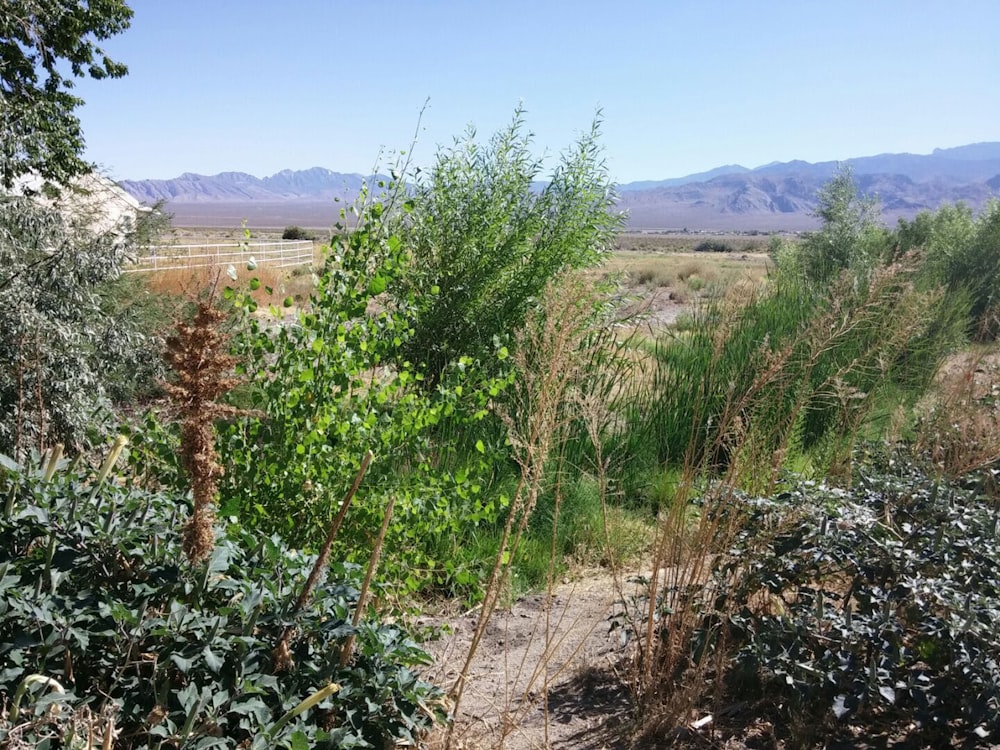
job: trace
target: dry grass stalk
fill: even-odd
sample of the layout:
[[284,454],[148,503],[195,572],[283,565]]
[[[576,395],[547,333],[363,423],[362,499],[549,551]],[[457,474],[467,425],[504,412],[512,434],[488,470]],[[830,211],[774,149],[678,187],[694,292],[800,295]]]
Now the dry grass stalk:
[[[456,716],[459,710],[462,696],[475,655],[508,577],[510,561],[514,559],[545,482],[547,466],[553,454],[560,450],[571,415],[571,406],[591,357],[587,347],[594,334],[594,297],[591,289],[580,276],[569,276],[550,284],[543,298],[541,308],[516,335],[513,358],[518,377],[506,404],[495,408],[506,426],[509,440],[520,469],[520,476],[502,533],[498,552],[488,580],[476,627],[462,668],[450,692]],[[504,710],[501,744],[513,727],[508,710]],[[445,741],[446,747],[452,747],[454,724]],[[554,559],[550,558],[549,586],[551,591]],[[546,622],[546,638],[551,631],[551,623]],[[542,670],[546,656],[536,668]]]
[[942,368],[931,394],[921,407],[915,444],[918,451],[928,456],[946,476],[958,477],[1000,464],[1000,372],[1000,361],[995,350],[982,350],[977,353],[954,359]]

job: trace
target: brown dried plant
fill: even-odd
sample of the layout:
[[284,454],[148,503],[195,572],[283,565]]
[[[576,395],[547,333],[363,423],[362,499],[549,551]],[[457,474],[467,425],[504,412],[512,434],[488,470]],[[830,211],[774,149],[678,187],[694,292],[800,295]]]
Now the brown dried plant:
[[929,396],[919,405],[915,444],[917,450],[927,456],[946,476],[957,477],[1000,465],[1000,360],[995,349],[972,352],[954,357],[943,367]]
[[164,383],[164,389],[178,410],[181,427],[181,453],[182,463],[190,478],[194,505],[192,516],[185,522],[182,532],[182,548],[191,563],[198,563],[208,557],[214,546],[215,501],[218,479],[225,473],[215,450],[214,421],[219,418],[245,413],[235,408],[218,402],[241,381],[232,375],[237,359],[229,353],[229,337],[221,327],[227,316],[215,306],[215,289],[214,285],[207,298],[199,301],[195,315],[190,322],[177,322],[175,335],[168,337],[165,358],[177,377],[174,382]]

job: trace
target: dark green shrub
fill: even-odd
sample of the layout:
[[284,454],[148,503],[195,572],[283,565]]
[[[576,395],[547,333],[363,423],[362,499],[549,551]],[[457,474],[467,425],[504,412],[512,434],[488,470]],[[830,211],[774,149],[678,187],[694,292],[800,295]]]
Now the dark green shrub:
[[282,234],[282,240],[314,240],[314,234],[298,226],[292,225],[285,228]]
[[713,239],[711,240],[705,240],[697,244],[694,248],[694,252],[728,252],[726,253],[736,252],[735,248],[725,241],[721,240]]
[[[409,669],[428,659],[400,629],[370,621],[351,627],[359,570],[336,565],[301,612],[293,608],[315,559],[286,546],[278,538],[246,534],[234,526],[221,533],[208,563],[193,567],[184,562],[178,530],[179,520],[190,512],[184,497],[166,493],[154,494],[111,484],[96,485],[82,474],[57,472],[52,480],[0,457],[0,502],[0,693],[8,702],[28,675],[37,674],[57,680],[68,692],[21,701],[21,719],[32,718],[32,744],[65,736],[69,719],[87,710],[96,716],[114,714],[120,734],[114,748],[193,747],[210,748],[384,747],[397,741],[411,743],[433,721],[440,694]],[[273,651],[288,627],[294,629],[289,643],[294,668],[282,671]],[[312,707],[282,722],[283,715],[333,682],[340,687]],[[350,635],[356,635],[356,650],[344,661],[340,653]],[[50,716],[46,707],[54,700],[65,704],[64,712]],[[0,722],[0,745],[14,728]]]
[[728,619],[728,634],[737,648],[731,669],[744,680],[755,674],[763,691],[762,701],[788,719],[825,724],[834,720],[900,734],[922,746],[949,746],[953,741],[977,743],[1000,732],[1000,649],[994,628],[1000,613],[1000,546],[997,541],[998,511],[975,492],[934,480],[898,456],[872,465],[848,493],[806,484],[774,501],[755,504],[737,544],[716,572],[725,594],[716,603]]

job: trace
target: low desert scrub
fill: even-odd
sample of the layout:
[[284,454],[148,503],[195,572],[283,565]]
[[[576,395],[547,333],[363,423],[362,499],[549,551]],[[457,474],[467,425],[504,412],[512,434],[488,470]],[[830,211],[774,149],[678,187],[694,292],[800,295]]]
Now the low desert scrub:
[[1000,460],[1000,366],[995,348],[953,357],[942,369],[927,397],[918,405],[914,448],[924,455],[944,474],[954,478],[996,466]]
[[628,271],[628,284],[634,287],[657,288],[670,287],[675,281],[675,277],[659,264],[654,262],[647,262],[635,266]]
[[722,254],[699,254],[675,252],[661,253],[631,253],[619,251],[607,259],[602,268],[604,278],[623,278],[626,287],[641,294],[658,289],[668,289],[672,299],[685,303],[735,284],[759,282],[765,278],[767,271],[767,257],[762,255],[748,255],[736,257]]

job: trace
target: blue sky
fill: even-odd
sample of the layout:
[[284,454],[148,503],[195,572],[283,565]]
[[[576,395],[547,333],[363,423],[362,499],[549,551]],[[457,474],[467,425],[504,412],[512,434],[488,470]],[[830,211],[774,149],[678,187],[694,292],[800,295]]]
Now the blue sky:
[[929,153],[933,148],[1000,139],[1000,43],[1000,3],[995,0],[914,0],[670,1],[509,0],[505,2],[326,0],[130,0],[135,16],[130,30],[104,44],[105,51],[131,68],[126,79],[77,84],[88,157],[117,179],[170,178],[185,172],[245,171],[263,177],[284,168],[327,167],[336,171],[368,173],[382,150],[408,149],[416,131],[415,161],[425,165],[471,123],[484,138],[507,122],[520,101],[539,153],[557,154],[588,128],[598,108],[603,112],[602,140],[611,174],[619,182],[675,177],[735,162],[749,167],[795,158],[819,162],[886,152]]

